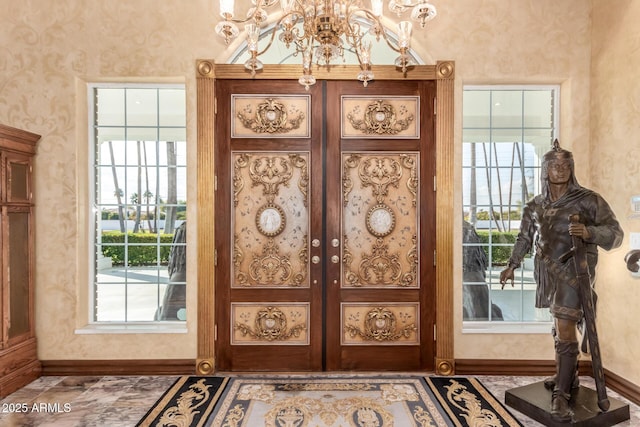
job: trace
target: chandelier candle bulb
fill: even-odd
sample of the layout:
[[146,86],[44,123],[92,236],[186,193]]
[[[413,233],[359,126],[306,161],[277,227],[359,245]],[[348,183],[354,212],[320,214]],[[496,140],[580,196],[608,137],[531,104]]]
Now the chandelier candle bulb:
[[371,0],[371,4],[372,12],[375,17],[379,18],[382,16],[383,12],[383,0]]
[[407,21],[402,21],[398,24],[398,28],[399,44],[400,48],[409,48],[412,34],[412,26],[411,22]]
[[234,0],[220,0],[220,13],[222,17],[226,20],[228,20],[233,19],[234,5]]
[[260,32],[260,27],[255,24],[248,24],[244,27],[247,33],[247,46],[250,52],[257,52],[257,48]]

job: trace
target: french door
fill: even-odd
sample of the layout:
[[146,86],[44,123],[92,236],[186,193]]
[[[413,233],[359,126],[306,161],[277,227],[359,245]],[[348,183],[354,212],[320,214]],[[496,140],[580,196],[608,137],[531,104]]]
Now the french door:
[[217,80],[215,84],[216,113],[215,118],[215,285],[216,371],[432,370],[434,366],[435,284],[435,204],[434,81],[374,81],[365,88],[357,81],[322,81],[306,90],[294,80]]

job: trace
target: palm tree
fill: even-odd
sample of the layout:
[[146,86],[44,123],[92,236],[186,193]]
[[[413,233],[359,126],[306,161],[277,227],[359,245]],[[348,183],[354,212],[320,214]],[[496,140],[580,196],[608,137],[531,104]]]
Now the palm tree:
[[[153,198],[154,194],[148,190],[143,194],[146,204],[146,213],[149,232],[154,233],[158,232],[157,231],[156,214],[152,215],[150,211],[149,204],[149,200]],[[153,215],[153,225],[151,221]]]
[[504,206],[503,199],[503,194],[501,182],[501,176],[500,171],[501,173],[498,157],[498,147],[497,143],[493,142],[493,150],[495,162],[496,178],[497,182],[499,210],[499,217],[500,223],[498,226],[498,231],[504,231],[504,223],[503,204]]
[[134,225],[133,232],[135,233],[139,232],[141,219],[141,204],[137,192],[135,192],[131,194],[130,199],[131,204],[135,206],[134,219]]
[[114,193],[117,199],[120,227],[122,233],[126,233],[125,216],[122,201],[122,196],[124,195],[124,191],[120,188],[118,184],[118,180],[115,163],[115,159],[114,154],[112,141],[108,141],[109,151],[110,151],[111,165],[114,182],[114,186],[116,189]]
[[486,177],[487,181],[489,204],[489,219],[493,225],[494,223],[498,231],[502,231],[500,225],[495,215],[493,196],[492,191],[491,172],[490,167],[489,156],[487,152],[486,144],[489,144],[491,149],[491,143],[482,143],[485,165]]
[[167,141],[166,145],[167,151],[167,180],[168,186],[167,191],[168,191],[166,204],[164,234],[173,234],[175,229],[175,224],[177,213],[176,205],[177,201],[177,176],[176,167],[177,163],[176,154],[176,145],[175,141]]
[[122,233],[125,233],[126,229],[125,216],[125,214],[122,202],[122,196],[124,195],[124,191],[122,189],[118,188],[114,191],[114,197],[115,195],[117,199],[118,211],[119,222],[120,224],[120,229]]
[[470,143],[470,161],[471,165],[470,184],[470,203],[469,222],[475,227],[477,223],[477,193],[476,170],[477,165],[476,150],[476,143]]
[[[143,196],[145,199],[146,205],[147,219],[149,231],[153,233],[157,233],[157,199],[154,203],[153,225],[151,221],[151,216],[149,204],[150,199],[154,197],[152,192],[150,192],[149,187],[149,174],[148,172],[149,168],[147,158],[146,141],[142,141],[143,154],[144,168],[145,174],[146,190]],[[157,186],[159,181],[156,178],[156,193],[158,190]]]
[[133,232],[135,233],[139,232],[140,225],[141,219],[141,199],[139,196],[142,192],[142,171],[141,160],[142,156],[141,149],[141,141],[137,141],[137,155],[138,159],[137,168],[137,192],[132,194],[131,199],[132,204],[136,204],[136,211],[134,228]]

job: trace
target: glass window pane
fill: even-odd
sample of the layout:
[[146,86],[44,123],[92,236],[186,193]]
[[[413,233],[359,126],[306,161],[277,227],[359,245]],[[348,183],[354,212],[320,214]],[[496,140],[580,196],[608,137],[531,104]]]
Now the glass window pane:
[[[123,234],[109,229],[105,228],[101,234],[100,239],[102,244],[99,249],[101,255],[111,260],[111,266],[123,266],[126,255],[125,239]],[[116,277],[122,278],[125,277],[126,271],[121,274],[114,271],[100,270],[98,272],[98,281],[114,281]],[[108,275],[102,278],[101,275]]]
[[98,205],[122,203],[125,196],[125,191],[123,186],[126,182],[126,168],[118,166],[103,165],[96,167],[96,173],[97,193],[96,202]]
[[9,170],[9,196],[12,201],[24,201],[29,200],[30,196],[29,181],[29,164],[23,161],[14,161],[13,159],[9,159],[7,163]]
[[[160,158],[161,156],[158,149],[159,147],[159,142],[154,140],[141,141],[141,145],[143,165],[151,166],[155,166],[160,164]],[[163,161],[166,163],[166,160]]]
[[542,128],[551,129],[553,125],[554,103],[553,96],[553,92],[547,90],[541,91],[527,91],[523,92],[524,127],[533,128]]
[[9,253],[9,267],[6,273],[8,280],[8,302],[9,314],[5,313],[9,320],[8,337],[12,338],[30,332],[30,316],[32,312],[29,308],[30,298],[29,287],[30,265],[29,245],[30,215],[26,212],[10,212],[7,214],[8,224],[9,247],[12,249]]
[[132,144],[139,142],[150,141],[156,141],[158,138],[158,129],[154,127],[148,127],[150,128],[142,127],[128,127],[127,132],[126,139]]
[[186,166],[187,164],[187,148],[186,139],[182,140],[180,140],[175,142],[176,162],[176,164],[182,166]]
[[95,307],[96,311],[95,316],[97,321],[102,322],[121,322],[126,321],[125,313],[126,305],[126,288],[124,283],[97,283],[96,288],[96,302]]
[[153,88],[145,89],[131,88],[126,90],[126,122],[127,126],[158,126],[158,104],[157,89]]
[[125,164],[125,154],[126,152],[124,143],[125,137],[125,128],[106,128],[100,127],[95,130],[96,134],[96,143],[95,160],[96,164]]
[[160,304],[159,308],[156,314],[156,320],[165,320],[169,321],[182,320],[186,320],[186,287],[185,283],[175,282],[173,281],[166,286]]
[[169,141],[173,142],[180,141],[186,141],[186,128],[160,128],[158,139],[161,141]]
[[[522,128],[516,129],[493,129],[491,133],[491,142],[495,143],[508,144],[513,144],[522,141]],[[504,152],[504,149],[499,152]]]
[[167,285],[161,286],[155,283],[137,283],[131,284],[127,287],[127,321],[151,321],[156,320],[156,314],[158,310],[161,293],[165,293],[163,288]]
[[487,134],[487,139],[483,140],[471,141],[463,143],[463,167],[483,167],[488,164],[490,158],[488,151],[490,148],[485,141],[489,141],[489,138]]
[[490,100],[491,92],[482,90],[471,90],[463,92],[463,120],[465,128],[488,128],[490,125],[490,111],[491,105]]
[[96,117],[96,122],[101,126],[125,126],[125,90],[121,88],[99,88],[95,90],[96,97],[95,101]]
[[[159,92],[159,103],[160,125],[163,126],[175,126],[180,127],[175,130],[183,130],[186,126],[186,112],[184,106],[186,105],[185,94],[185,90],[174,90],[169,89]],[[180,137],[179,140],[186,140],[186,137]]]
[[506,91],[491,91],[492,95],[491,106],[492,110],[491,119],[491,126],[495,128],[519,128],[523,126],[522,113],[522,91],[508,90]]

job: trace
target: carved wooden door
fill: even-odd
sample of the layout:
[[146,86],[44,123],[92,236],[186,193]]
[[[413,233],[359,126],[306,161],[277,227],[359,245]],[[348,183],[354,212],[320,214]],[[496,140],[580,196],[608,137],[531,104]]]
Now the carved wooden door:
[[363,88],[362,83],[350,81],[323,81],[306,91],[295,81],[248,81],[220,80],[216,82],[216,306],[216,369],[234,371],[406,370],[433,369],[435,304],[434,253],[434,131],[433,108],[435,85],[429,81],[380,81]]

